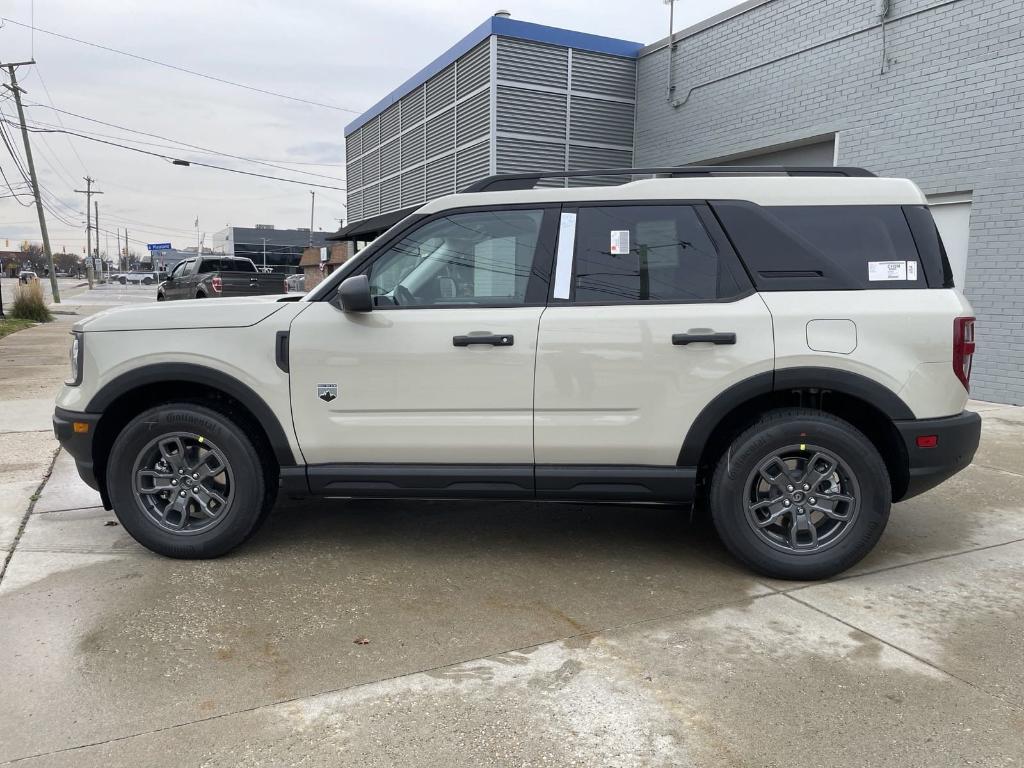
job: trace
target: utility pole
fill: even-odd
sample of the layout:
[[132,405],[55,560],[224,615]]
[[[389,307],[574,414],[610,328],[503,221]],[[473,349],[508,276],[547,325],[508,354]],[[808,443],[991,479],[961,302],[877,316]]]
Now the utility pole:
[[264,272],[266,269],[266,246],[267,238],[263,237],[265,238],[261,238],[263,246],[263,264]]
[[313,225],[314,221],[315,199],[315,191],[310,189],[311,197],[311,216],[310,227],[309,242],[309,246],[312,247],[313,243]]
[[35,64],[33,59],[32,61],[11,63],[1,66],[6,66],[10,77],[10,84],[4,86],[12,92],[16,103],[31,181],[42,236],[44,253],[48,266],[52,295],[54,303],[60,303],[60,296],[44,213],[28,133],[22,102],[21,95],[25,91],[18,86],[16,78],[16,66]]
[[[90,275],[95,273],[95,263],[92,246],[92,223],[91,219],[92,205],[92,195],[104,194],[103,193],[92,189],[92,185],[95,180],[88,176],[83,178],[86,182],[86,190],[74,190],[74,192],[85,194],[87,199],[86,205],[87,223],[87,267]],[[90,277],[90,288],[92,287]]]
[[99,245],[100,237],[99,217],[98,206],[98,201],[94,201],[95,217],[94,225],[95,223],[96,245],[96,254],[100,262],[100,272],[102,277],[104,270],[103,258],[100,255],[100,249]]

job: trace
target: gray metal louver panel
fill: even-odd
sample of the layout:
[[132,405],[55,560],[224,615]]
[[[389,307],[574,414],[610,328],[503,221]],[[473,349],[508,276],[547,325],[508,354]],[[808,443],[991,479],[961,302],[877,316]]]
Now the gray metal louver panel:
[[346,223],[360,220],[362,217],[362,191],[349,192],[347,196]]
[[398,172],[401,168],[401,142],[398,140],[394,140],[386,144],[383,144],[380,149],[380,178],[385,178]]
[[426,199],[430,200],[441,196],[453,193],[455,189],[455,159],[454,154],[428,163],[426,167]]
[[400,107],[399,103],[395,103],[384,111],[380,117],[380,141],[382,144],[391,139],[397,136],[400,131]]
[[401,181],[400,177],[396,176],[381,183],[380,188],[380,213],[387,213],[396,210],[400,207],[401,193]]
[[379,172],[379,150],[374,150],[363,156],[362,165],[361,181],[364,186],[378,181],[380,177]]
[[535,142],[498,136],[496,150],[496,173],[512,173],[536,170],[565,170],[565,144],[559,143]]
[[619,98],[635,99],[636,65],[634,60],[573,49],[571,89]]
[[428,158],[454,148],[455,144],[455,109],[452,108],[428,120],[426,124],[426,154]]
[[489,108],[489,95],[488,91],[483,91],[457,105],[457,144],[461,145],[488,134],[490,113]]
[[412,165],[422,162],[424,158],[424,133],[425,129],[422,124],[402,135],[401,140],[401,164],[403,168],[407,168]]
[[[569,146],[569,170],[584,170],[590,168],[628,168],[632,166],[632,151],[593,147]],[[608,177],[585,177],[568,179],[568,186],[593,186],[621,184],[630,181],[632,177],[614,176]]]
[[363,154],[379,145],[379,115],[365,124],[360,130],[361,135],[361,147]]
[[496,119],[498,131],[533,134],[551,138],[565,139],[567,102],[565,95],[503,86],[499,86],[497,90]]
[[497,43],[497,73],[498,79],[561,88],[566,88],[568,83],[568,53],[566,48],[500,37]]
[[459,98],[479,88],[488,82],[490,69],[489,40],[485,41],[459,59],[456,64],[457,68],[457,94]]
[[345,138],[346,152],[346,160],[353,160],[357,158],[362,154],[361,145],[361,129],[355,131]]
[[379,194],[380,190],[379,185],[374,185],[363,190],[363,207],[362,214],[363,218],[367,218],[378,215],[379,211]]
[[485,140],[477,144],[459,151],[457,157],[456,189],[460,190],[472,182],[489,175],[490,147],[490,142]]
[[362,186],[361,178],[362,178],[361,170],[362,164],[360,160],[354,160],[346,164],[346,187],[350,190],[357,189]]
[[447,67],[439,73],[428,80],[425,85],[426,89],[426,114],[430,115],[455,101],[455,68],[454,64]]
[[402,182],[401,203],[402,208],[423,203],[425,199],[426,166],[421,166],[403,174],[401,178]]
[[583,141],[632,146],[633,141],[634,105],[573,96],[571,102],[570,127],[570,141]]
[[424,117],[424,86],[419,86],[400,100],[401,122],[402,131],[418,122],[422,121]]

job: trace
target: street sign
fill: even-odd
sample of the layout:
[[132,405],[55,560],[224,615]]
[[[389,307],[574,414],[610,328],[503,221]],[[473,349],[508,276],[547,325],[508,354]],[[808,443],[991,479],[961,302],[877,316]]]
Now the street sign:
[[152,244],[147,244],[147,249],[150,251],[172,250],[172,247],[170,243],[154,243]]

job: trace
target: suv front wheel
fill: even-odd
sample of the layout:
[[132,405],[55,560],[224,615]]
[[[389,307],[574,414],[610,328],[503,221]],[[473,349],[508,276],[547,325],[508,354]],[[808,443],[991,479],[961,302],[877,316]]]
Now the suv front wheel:
[[107,481],[109,494],[117,519],[135,539],[154,552],[176,558],[215,558],[238,546],[254,533],[273,505],[275,493],[259,454],[244,430],[229,415],[194,403],[171,403],[148,410],[134,418],[118,436],[108,460]]
[[831,577],[855,565],[874,547],[886,527],[891,505],[891,487],[885,463],[874,445],[850,423],[824,412],[798,408],[772,411],[735,439],[718,463],[710,489],[711,512],[717,532],[731,553],[754,570],[775,578],[812,580]]

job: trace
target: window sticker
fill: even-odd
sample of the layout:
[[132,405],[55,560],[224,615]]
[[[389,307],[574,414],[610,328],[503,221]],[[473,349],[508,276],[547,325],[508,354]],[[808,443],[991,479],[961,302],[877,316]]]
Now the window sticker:
[[[878,261],[878,262],[868,262],[868,277],[869,281],[891,281],[896,280],[903,281],[907,280],[907,262],[903,261]],[[916,263],[914,267],[916,275]]]
[[621,255],[630,253],[630,234],[629,230],[612,230],[610,233],[610,254],[615,255]]
[[907,265],[907,281],[917,281],[917,273],[918,265],[916,261],[908,261],[906,267]]

